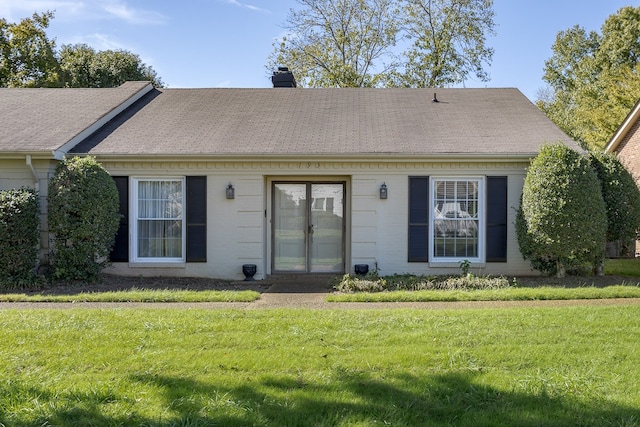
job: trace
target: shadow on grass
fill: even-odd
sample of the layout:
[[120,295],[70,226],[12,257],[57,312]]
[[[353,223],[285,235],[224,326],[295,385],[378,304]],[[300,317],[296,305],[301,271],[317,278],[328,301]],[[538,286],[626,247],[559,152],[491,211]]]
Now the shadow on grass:
[[[132,398],[115,394],[107,389],[62,395],[43,392],[35,386],[22,387],[6,383],[0,386],[0,425],[22,426],[41,425],[107,426],[118,425],[159,426],[304,426],[370,425],[433,426],[565,426],[579,425],[602,426],[628,426],[640,424],[640,409],[621,406],[602,399],[577,398],[541,389],[531,393],[518,391],[506,392],[478,384],[475,380],[477,373],[461,372],[421,377],[409,375],[388,377],[383,381],[370,379],[369,372],[337,369],[318,381],[289,376],[263,378],[259,380],[244,378],[238,371],[238,386],[234,388],[169,376],[140,375],[131,379],[139,385],[154,389],[161,398],[161,413],[151,416],[141,414]],[[22,409],[12,414],[12,405]],[[37,408],[28,406],[37,401]]]

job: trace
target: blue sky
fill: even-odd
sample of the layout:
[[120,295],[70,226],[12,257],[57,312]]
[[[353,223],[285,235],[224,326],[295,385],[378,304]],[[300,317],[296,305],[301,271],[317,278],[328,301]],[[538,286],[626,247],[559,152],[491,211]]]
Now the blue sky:
[[[152,66],[168,87],[271,87],[265,62],[272,49],[272,43],[285,32],[282,26],[290,9],[298,6],[295,0],[152,0],[145,1],[123,0],[0,0],[0,16],[14,23],[36,11],[55,10],[56,16],[48,31],[49,37],[55,38],[58,46],[71,43],[85,43],[97,49],[126,49],[139,55],[145,63]],[[531,101],[535,100],[539,89],[545,85],[542,79],[544,61],[551,56],[551,47],[558,32],[577,25],[599,32],[606,18],[624,6],[637,6],[627,0],[494,0],[496,36],[489,39],[488,44],[496,50],[489,70],[490,82],[466,81],[465,87],[518,87]]]

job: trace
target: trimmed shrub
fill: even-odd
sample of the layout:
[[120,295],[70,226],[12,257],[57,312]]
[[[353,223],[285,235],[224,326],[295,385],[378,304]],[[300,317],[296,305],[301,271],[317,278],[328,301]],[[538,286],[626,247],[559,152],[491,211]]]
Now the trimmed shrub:
[[635,239],[636,233],[640,228],[640,192],[632,176],[615,155],[602,153],[591,153],[591,163],[599,178],[601,187],[601,191],[605,204],[607,219],[607,229],[606,236],[608,242],[629,242]]
[[33,189],[23,188],[4,191],[0,191],[0,287],[4,288],[25,287],[36,282],[36,271],[38,263],[39,249],[39,214],[38,197]]
[[441,290],[487,290],[504,289],[512,286],[505,277],[476,276],[471,274],[456,276],[419,276],[406,274],[381,277],[376,274],[361,276],[353,276],[346,274],[333,284],[334,289],[340,292],[346,293],[369,292],[400,291]]
[[591,166],[588,158],[562,144],[549,144],[542,147],[540,153],[532,162],[525,179],[520,209],[516,219],[517,236],[521,252],[525,258],[530,261],[533,268],[548,273],[555,273],[560,277],[564,276],[567,268],[598,264],[603,259],[605,247],[605,235],[607,226],[605,208],[597,175]]
[[59,163],[49,186],[49,228],[53,236],[50,258],[53,277],[57,279],[86,280],[96,280],[101,272],[108,264],[108,256],[114,243],[120,220],[118,191],[113,180],[104,168],[93,157],[75,158]]

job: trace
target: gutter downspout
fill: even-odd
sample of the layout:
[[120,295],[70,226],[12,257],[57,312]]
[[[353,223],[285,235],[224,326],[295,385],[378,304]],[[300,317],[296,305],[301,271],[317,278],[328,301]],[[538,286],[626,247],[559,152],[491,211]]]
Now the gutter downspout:
[[36,193],[39,193],[40,187],[39,180],[35,169],[32,164],[32,159],[31,155],[26,155],[26,163],[28,167],[29,167],[34,179],[34,185]]

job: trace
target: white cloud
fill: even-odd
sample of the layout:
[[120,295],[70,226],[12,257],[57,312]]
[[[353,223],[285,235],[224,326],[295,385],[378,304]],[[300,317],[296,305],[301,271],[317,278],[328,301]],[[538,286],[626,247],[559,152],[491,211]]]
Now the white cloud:
[[158,12],[147,10],[137,9],[129,7],[125,2],[112,2],[103,6],[103,10],[117,18],[133,24],[161,24],[166,21],[166,17]]
[[106,17],[122,20],[131,24],[164,24],[168,19],[162,14],[152,10],[140,9],[129,6],[125,1],[116,0],[101,2],[87,2],[80,0],[0,0],[0,17],[6,18],[10,22],[16,22],[26,17],[30,17],[35,12],[54,11],[56,16],[65,21],[84,20],[97,20],[105,18],[105,12],[107,13]]
[[97,50],[127,50],[131,51],[132,49],[126,45],[116,40],[110,35],[106,34],[95,33],[86,37],[90,41],[86,43],[88,44]]
[[78,14],[84,9],[85,5],[82,1],[64,0],[0,0],[0,16],[10,22],[16,22],[27,17],[31,17],[34,12],[39,12],[52,11],[59,12],[63,14]]
[[97,51],[112,50],[124,50],[140,54],[135,51],[133,46],[123,43],[112,36],[108,34],[98,33],[92,33],[94,34],[76,35],[65,40],[63,44],[75,45],[76,44],[85,44],[91,47]]
[[271,13],[268,9],[260,8],[260,7],[244,3],[241,2],[237,0],[226,0],[227,3],[238,7],[247,9],[258,12],[267,13]]

